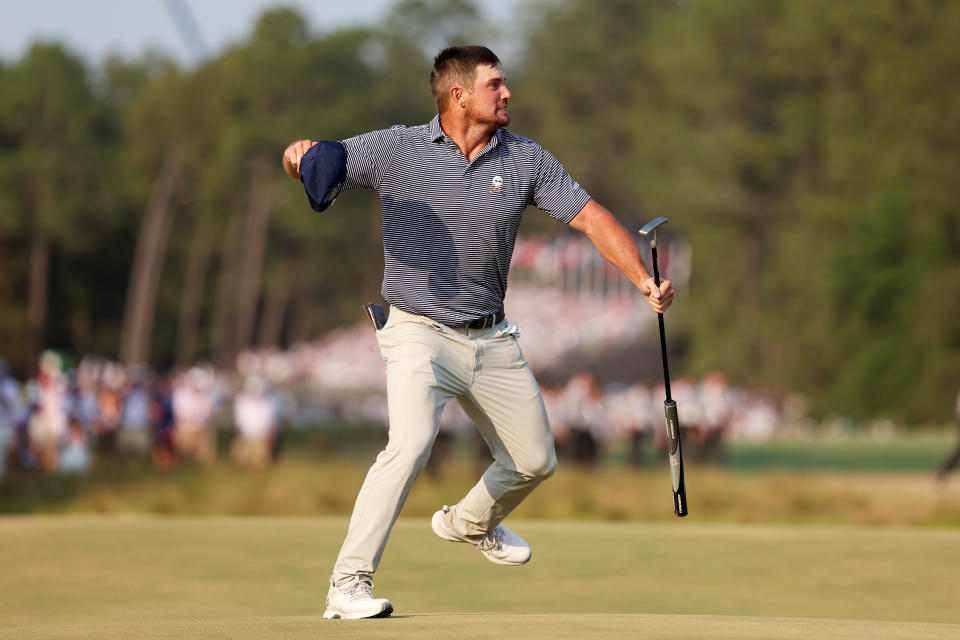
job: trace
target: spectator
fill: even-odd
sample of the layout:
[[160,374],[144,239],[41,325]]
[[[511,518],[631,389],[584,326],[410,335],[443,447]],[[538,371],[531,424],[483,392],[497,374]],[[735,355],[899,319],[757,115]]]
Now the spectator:
[[570,426],[571,418],[566,405],[562,387],[542,385],[541,390],[550,425],[553,435],[558,456],[568,457],[572,446]]
[[179,377],[174,381],[173,404],[175,427],[174,439],[177,453],[181,456],[204,465],[212,463],[216,455],[215,443],[209,423],[214,409],[214,399],[207,374],[201,368],[192,368],[184,375]]
[[150,422],[150,394],[142,380],[136,379],[128,389],[124,398],[121,419],[121,424],[117,440],[117,449],[122,454],[144,459],[150,455],[153,439]]
[[151,454],[151,458],[155,466],[162,469],[167,469],[175,465],[177,461],[175,442],[175,425],[173,409],[172,390],[170,378],[165,375],[155,380],[150,396],[150,420],[152,428],[154,445]]
[[257,469],[266,468],[271,460],[274,440],[276,436],[278,424],[275,403],[268,393],[263,379],[256,376],[252,376],[246,379],[243,390],[238,393],[234,400],[234,420],[236,428],[236,436],[231,449],[231,456],[235,464],[242,467]]
[[728,429],[732,413],[732,406],[725,376],[719,372],[710,372],[701,383],[699,391],[702,410],[702,416],[701,459],[705,461],[710,460],[717,462],[724,462],[726,458],[724,448],[725,435]]
[[641,382],[607,393],[607,414],[611,422],[612,432],[619,438],[626,440],[628,448],[627,461],[630,466],[637,467],[645,464],[647,442],[651,436],[654,423],[651,408],[651,395],[649,389]]
[[741,437],[748,440],[761,441],[770,437],[776,432],[779,425],[779,416],[775,407],[770,400],[760,397],[751,397],[746,399],[745,406],[737,413],[736,418],[731,424],[731,428]]
[[7,362],[0,358],[0,482],[5,474],[6,464],[19,427],[23,420],[25,411],[19,385],[14,379],[9,376]]
[[96,442],[98,451],[103,455],[112,455],[116,450],[118,432],[122,421],[123,398],[122,389],[125,383],[125,375],[122,368],[117,363],[106,363],[101,372],[100,387],[97,395],[98,417],[95,422]]
[[58,471],[62,474],[70,474],[83,475],[89,471],[91,464],[91,458],[89,447],[88,434],[79,420],[75,417],[70,419],[67,435],[59,455],[59,466]]
[[59,450],[67,430],[67,382],[61,370],[61,358],[53,352],[46,352],[42,355],[40,369],[34,391],[34,409],[29,419],[28,435],[32,456],[46,472],[54,472],[59,466]]
[[696,383],[691,376],[680,376],[671,384],[672,398],[676,402],[682,441],[685,443],[690,442],[702,446],[703,434],[702,424],[703,414]]
[[602,397],[592,374],[585,372],[573,376],[564,389],[564,398],[568,414],[571,418],[570,425],[573,461],[591,466],[598,460],[599,452],[596,434],[604,428],[606,420],[603,411]]
[[77,420],[89,438],[94,432],[94,426],[98,417],[96,382],[95,378],[85,372],[83,366],[70,376],[72,382],[69,401],[69,420]]

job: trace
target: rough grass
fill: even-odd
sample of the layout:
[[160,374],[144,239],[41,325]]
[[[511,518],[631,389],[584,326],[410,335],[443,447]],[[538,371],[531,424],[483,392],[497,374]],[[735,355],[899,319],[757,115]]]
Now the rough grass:
[[327,574],[346,529],[345,518],[261,518],[114,516],[0,517],[0,603],[0,638],[425,638],[448,637],[575,638],[624,637],[691,638],[960,638],[960,609],[956,608],[955,559],[960,557],[960,532],[946,529],[701,524],[688,520],[662,524],[519,521],[512,523],[534,546],[534,559],[522,569],[494,566],[469,547],[436,539],[425,518],[403,518],[398,524],[377,577],[376,592],[393,600],[397,618],[377,621],[325,621],[320,618]]
[[[700,466],[691,455],[686,467],[691,521],[709,522],[960,526],[960,474],[941,484],[934,482],[932,470],[953,445],[953,433],[944,431],[904,435],[880,441],[868,438],[816,439],[733,445],[728,449],[728,466]],[[263,472],[240,471],[222,460],[208,469],[186,468],[163,472],[138,464],[103,464],[85,478],[46,477],[38,473],[13,472],[0,486],[0,513],[129,513],[199,515],[287,515],[310,516],[349,515],[358,488],[384,437],[381,431],[354,428],[340,431],[291,434],[277,464]],[[589,469],[563,461],[556,475],[538,488],[516,514],[526,518],[634,521],[673,521],[668,471],[665,460],[650,452],[646,468],[629,469],[618,458],[622,451],[605,451],[605,463]],[[474,451],[469,442],[461,442],[438,471],[427,470],[419,478],[404,510],[406,516],[427,517],[440,505],[455,502],[478,480],[484,464],[471,457]]]
[[[147,469],[105,470],[83,479],[46,478],[35,476],[0,498],[0,510],[10,513],[130,513],[212,515],[348,515],[367,469],[367,462],[333,459],[313,462],[289,457],[265,472],[241,472],[224,463],[206,469],[183,469],[167,473]],[[875,472],[855,474],[825,471],[781,471],[740,473],[722,468],[687,465],[688,497],[692,521],[951,526],[960,526],[960,477],[945,484],[936,484],[930,474]],[[521,506],[518,515],[527,518],[667,521],[673,519],[668,471],[664,468],[638,470],[608,466],[592,469],[562,464],[556,475],[540,486]],[[477,481],[481,470],[465,462],[448,465],[438,474],[423,473],[416,483],[403,513],[409,516],[428,516],[440,505],[455,502]]]

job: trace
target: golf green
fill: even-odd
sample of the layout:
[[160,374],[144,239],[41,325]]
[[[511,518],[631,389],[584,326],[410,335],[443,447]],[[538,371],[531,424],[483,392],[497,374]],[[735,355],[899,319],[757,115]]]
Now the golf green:
[[960,638],[960,609],[956,605],[956,563],[960,556],[960,531],[941,529],[702,524],[691,521],[657,524],[517,520],[509,523],[534,546],[533,561],[520,569],[492,565],[469,546],[437,540],[425,519],[400,519],[376,578],[375,594],[394,600],[394,618],[370,621],[322,621],[327,575],[346,527],[345,519],[334,518],[60,516],[0,518],[0,638],[348,638],[507,637],[804,638]]

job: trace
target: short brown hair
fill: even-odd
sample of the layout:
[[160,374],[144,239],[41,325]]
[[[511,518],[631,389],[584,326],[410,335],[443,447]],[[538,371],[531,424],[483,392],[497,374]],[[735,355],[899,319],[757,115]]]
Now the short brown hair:
[[456,85],[468,87],[472,84],[476,74],[476,68],[481,65],[500,66],[500,59],[487,47],[476,45],[449,47],[444,49],[436,56],[430,76],[430,87],[434,97],[438,112],[443,112],[447,107],[450,88]]

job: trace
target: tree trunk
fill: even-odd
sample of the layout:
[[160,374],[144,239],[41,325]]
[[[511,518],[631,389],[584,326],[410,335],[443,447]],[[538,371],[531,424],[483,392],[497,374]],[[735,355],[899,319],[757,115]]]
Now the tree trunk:
[[45,238],[38,234],[33,240],[30,258],[30,276],[28,298],[28,325],[29,347],[27,355],[27,370],[30,377],[35,377],[37,372],[39,355],[44,345],[47,303],[48,275],[49,271],[50,249],[49,241]]
[[140,229],[128,286],[121,343],[120,358],[125,364],[140,364],[146,362],[149,356],[149,350],[157,291],[172,219],[171,205],[182,169],[182,155],[177,147],[171,147],[167,152],[153,188]]
[[235,353],[236,295],[236,266],[239,260],[240,246],[242,238],[242,224],[243,214],[241,209],[236,208],[231,215],[227,227],[220,259],[211,330],[211,356],[215,364],[225,368],[233,365]]
[[241,258],[239,262],[240,276],[238,284],[237,309],[237,320],[235,338],[236,353],[253,345],[254,328],[260,295],[260,286],[269,221],[272,209],[273,187],[270,165],[266,157],[261,155],[254,159],[251,169],[251,176],[247,215],[244,228]]
[[279,346],[280,344],[291,291],[296,277],[294,268],[290,262],[285,262],[280,265],[268,291],[263,316],[259,328],[258,343],[260,347]]
[[199,330],[199,317],[211,250],[211,235],[207,230],[197,232],[192,243],[185,272],[179,314],[175,353],[175,360],[178,367],[188,367],[195,359],[197,337]]
[[291,347],[299,343],[305,342],[310,339],[311,312],[310,307],[310,303],[302,297],[297,296],[292,304],[290,325],[288,332],[288,342]]

